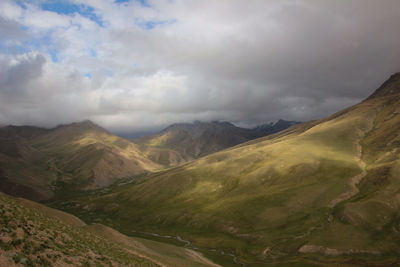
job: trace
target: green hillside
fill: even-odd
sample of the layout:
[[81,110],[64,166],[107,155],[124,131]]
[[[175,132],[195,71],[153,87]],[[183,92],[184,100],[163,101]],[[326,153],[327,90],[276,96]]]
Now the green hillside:
[[238,261],[249,266],[275,265],[280,266],[394,266],[400,263],[400,180],[400,108],[400,74],[395,74],[367,100],[322,120],[295,126],[283,132],[255,140],[199,159],[185,165],[152,175],[139,183],[117,188],[112,192],[74,199],[74,204],[54,204],[76,214],[89,221],[94,219],[128,233],[149,232],[163,235],[180,236],[196,246],[206,250],[223,250],[238,256]]
[[139,144],[141,150],[146,154],[148,158],[165,166],[177,166],[186,162],[202,157],[245,142],[251,140],[281,131],[297,123],[298,122],[279,120],[278,122],[259,126],[253,129],[250,129],[238,127],[228,122],[220,122],[216,121],[210,122],[203,122],[197,121],[193,123],[180,123],[171,125],[159,133],[151,136],[142,137],[134,140],[134,142]]

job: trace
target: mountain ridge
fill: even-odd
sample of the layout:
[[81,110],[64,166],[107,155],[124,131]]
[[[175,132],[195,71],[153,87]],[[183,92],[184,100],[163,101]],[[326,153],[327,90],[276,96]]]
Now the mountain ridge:
[[229,122],[223,121],[216,121],[208,122],[196,121],[192,123],[176,123],[169,126],[154,135],[139,138],[132,140],[140,145],[142,150],[154,161],[161,163],[168,166],[175,166],[233,146],[283,130],[297,123],[283,120],[279,120],[276,125],[268,124],[251,129],[238,127]]
[[[195,160],[182,166],[151,175],[144,181],[89,200],[84,198],[77,200],[78,205],[91,205],[91,215],[83,210],[68,208],[74,213],[85,218],[106,218],[110,214],[102,207],[118,203],[118,209],[112,214],[119,222],[118,229],[127,233],[133,229],[165,235],[178,235],[204,249],[226,248],[238,257],[239,262],[251,266],[260,266],[264,264],[299,265],[309,264],[320,265],[332,264],[353,266],[366,265],[395,265],[399,263],[400,217],[399,178],[400,170],[400,94],[392,94],[389,89],[389,94],[370,98],[356,105],[338,112],[324,119],[297,125],[276,134],[253,140],[239,145]],[[398,88],[400,80],[392,80],[383,88]]]
[[55,192],[65,187],[69,187],[74,190],[97,188],[106,186],[118,179],[141,174],[161,168],[161,166],[145,158],[134,143],[116,136],[90,121],[62,125],[49,129],[26,126],[7,126],[0,129],[0,188],[10,194],[18,196],[28,196],[35,200],[46,199],[54,196]]
[[[120,179],[144,174],[159,170],[167,167],[180,165],[201,156],[215,152],[263,135],[262,131],[255,131],[237,127],[227,122],[201,122],[182,124],[172,124],[159,134],[167,143],[151,147],[115,136],[105,129],[89,120],[59,125],[52,128],[8,125],[0,128],[0,189],[12,195],[26,197],[35,200],[49,199],[64,191],[69,191],[73,194],[75,190],[90,190],[107,186]],[[167,139],[163,134],[171,135]]]
[[400,88],[398,84],[400,80],[400,71],[396,73],[392,74],[384,83],[369,96],[366,100],[369,100],[378,97],[386,96],[400,93]]

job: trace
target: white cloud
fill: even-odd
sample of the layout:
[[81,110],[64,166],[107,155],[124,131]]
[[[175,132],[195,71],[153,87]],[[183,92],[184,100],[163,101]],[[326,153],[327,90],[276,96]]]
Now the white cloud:
[[6,18],[4,19],[14,20],[18,19],[22,14],[22,8],[19,6],[10,1],[5,0],[0,2],[0,13],[1,17]]
[[[7,37],[0,38],[0,123],[51,125],[90,118],[105,126],[122,131],[151,129],[179,121],[223,119],[246,125],[265,122],[279,118],[305,120],[327,115],[364,98],[390,74],[400,69],[400,37],[397,33],[400,2],[393,0],[369,1],[250,1],[149,1],[150,7],[141,5],[138,0],[120,4],[105,0],[82,1],[74,0],[75,4],[84,5],[86,13],[62,14],[43,10],[34,2],[22,8],[11,1],[4,0],[0,4],[0,33]],[[21,78],[10,79],[10,74],[21,75]]]

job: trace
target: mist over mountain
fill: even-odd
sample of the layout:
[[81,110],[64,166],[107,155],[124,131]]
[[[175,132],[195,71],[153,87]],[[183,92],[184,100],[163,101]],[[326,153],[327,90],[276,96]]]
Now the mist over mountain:
[[176,122],[207,121],[219,120],[232,122],[237,125],[258,125],[279,118],[295,121],[307,121],[321,118],[360,101],[369,95],[389,73],[393,73],[399,69],[400,38],[398,34],[398,17],[400,6],[397,0],[384,0],[384,4],[375,0],[301,1],[257,1],[249,3],[238,0],[226,2],[207,0],[196,3],[181,1],[88,1],[76,0],[54,1],[2,0],[0,4],[0,26],[2,30],[0,40],[0,123],[6,124],[54,127],[60,123],[71,123],[87,118],[113,132],[150,132]]
[[284,130],[294,125],[299,124],[302,122],[294,121],[288,121],[280,119],[277,121],[266,124],[260,125],[253,128],[254,131],[259,132],[264,135],[267,135],[279,132],[280,131]]
[[[355,266],[360,265],[396,265],[399,261],[399,203],[400,109],[400,81],[395,74],[363,102],[340,111],[324,119],[295,125],[283,131],[208,155],[184,165],[151,175],[146,180],[95,198],[82,198],[79,205],[89,205],[96,218],[106,218],[110,213],[103,205],[118,205],[118,209],[112,213],[119,223],[118,230],[129,232],[133,229],[168,236],[178,235],[190,239],[190,243],[207,251],[224,247],[239,259],[241,264],[259,266],[279,263],[281,265],[334,264]],[[173,125],[164,131],[182,133],[176,140],[181,140],[183,131],[198,133],[202,123]],[[57,206],[89,219],[94,217],[88,211],[61,205]],[[220,123],[211,127],[218,129],[224,126],[231,130],[232,124]]]
[[0,0],[0,266],[112,266],[187,267],[336,266],[357,267],[400,266],[400,0],[339,0],[323,1],[301,0],[248,1],[182,0]]

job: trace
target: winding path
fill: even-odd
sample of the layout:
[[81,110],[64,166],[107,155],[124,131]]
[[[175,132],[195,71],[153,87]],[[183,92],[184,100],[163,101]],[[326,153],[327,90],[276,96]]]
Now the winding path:
[[366,168],[366,164],[362,159],[363,149],[360,143],[361,140],[365,133],[366,132],[361,132],[361,137],[354,141],[355,145],[356,144],[357,149],[357,153],[355,157],[361,170],[363,170],[358,174],[351,178],[349,183],[350,187],[351,187],[349,191],[343,193],[336,198],[331,201],[329,205],[330,209],[334,207],[341,202],[342,202],[358,194],[359,192],[357,185],[367,174]]

